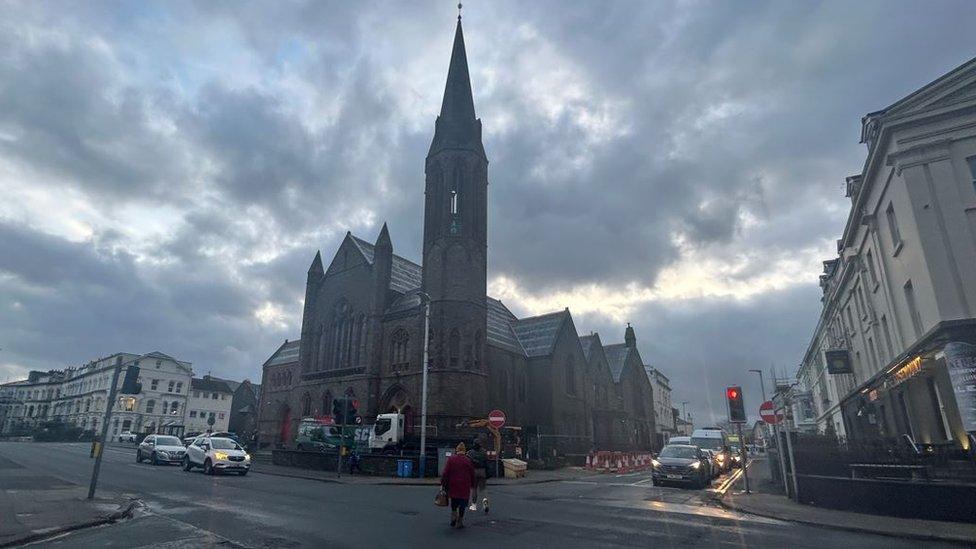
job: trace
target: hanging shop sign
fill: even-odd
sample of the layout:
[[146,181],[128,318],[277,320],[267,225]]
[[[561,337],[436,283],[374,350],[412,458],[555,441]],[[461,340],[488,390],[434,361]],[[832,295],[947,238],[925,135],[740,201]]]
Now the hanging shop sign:
[[845,349],[824,350],[824,356],[827,367],[828,374],[851,374],[853,371],[849,351]]
[[976,431],[976,345],[960,342],[949,342],[945,347],[943,352],[946,360],[946,365],[954,393],[964,429],[969,432]]

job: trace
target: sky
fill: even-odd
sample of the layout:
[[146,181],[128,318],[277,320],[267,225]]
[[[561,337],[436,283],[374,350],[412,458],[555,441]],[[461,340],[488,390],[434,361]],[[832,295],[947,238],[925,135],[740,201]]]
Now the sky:
[[[317,249],[328,261],[347,230],[371,241],[388,221],[396,253],[419,262],[422,232],[423,168],[446,78],[457,12],[454,2],[190,2],[6,1],[0,8],[0,379],[19,379],[32,369],[64,368],[120,351],[142,353],[158,350],[192,363],[195,373],[260,380],[261,365],[282,341],[300,336],[305,273]],[[580,334],[599,332],[606,343],[622,341],[626,322],[634,324],[642,357],[670,377],[674,401],[703,425],[725,417],[724,386],[740,384],[753,417],[761,400],[756,368],[792,377],[810,340],[820,309],[818,280],[823,260],[832,258],[850,206],[844,195],[844,177],[860,172],[867,151],[859,142],[860,116],[885,107],[976,55],[972,1],[837,1],[464,2],[464,30],[475,101],[489,161],[489,292],[522,316],[570,308]]]

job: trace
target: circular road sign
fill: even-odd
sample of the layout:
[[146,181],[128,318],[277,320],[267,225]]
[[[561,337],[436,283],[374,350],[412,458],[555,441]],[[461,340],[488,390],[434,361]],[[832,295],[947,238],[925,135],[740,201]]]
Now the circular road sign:
[[355,421],[356,424],[362,424],[363,418],[362,420],[362,416],[356,416]]
[[783,419],[782,413],[776,414],[774,409],[774,405],[772,401],[765,401],[760,407],[760,416],[762,420],[769,424],[779,424]]
[[490,412],[488,416],[488,420],[491,425],[497,429],[502,427],[505,423],[505,414],[501,410],[495,409]]

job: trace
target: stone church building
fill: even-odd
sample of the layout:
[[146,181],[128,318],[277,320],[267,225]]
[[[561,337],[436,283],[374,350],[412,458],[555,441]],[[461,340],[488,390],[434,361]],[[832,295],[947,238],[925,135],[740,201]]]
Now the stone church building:
[[420,265],[396,254],[386,224],[372,242],[347,234],[327,266],[317,252],[308,271],[300,341],[286,341],[264,364],[259,438],[264,445],[291,445],[300,418],[330,414],[333,397],[354,396],[367,423],[377,414],[395,411],[405,414],[406,429],[419,434],[425,301],[430,303],[429,331],[428,432],[431,436],[451,436],[458,421],[485,416],[494,407],[506,412],[508,424],[522,427],[528,443],[542,439],[562,453],[583,452],[593,448],[650,448],[655,430],[652,389],[636,346],[635,330],[627,326],[624,344],[604,345],[597,334],[580,337],[569,309],[529,318],[517,318],[502,302],[487,295],[488,207],[488,161],[482,141],[482,127],[475,111],[460,19],[456,31],[443,101],[425,163],[425,197],[422,261]]

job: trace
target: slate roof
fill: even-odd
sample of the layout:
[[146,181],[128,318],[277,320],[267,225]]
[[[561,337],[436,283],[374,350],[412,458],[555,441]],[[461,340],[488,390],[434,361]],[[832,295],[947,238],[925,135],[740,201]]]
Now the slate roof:
[[191,389],[206,392],[212,392],[233,393],[230,387],[222,380],[206,376],[203,378],[191,378]]
[[[403,293],[406,293],[411,290],[420,288],[422,284],[422,270],[421,266],[394,253],[392,263],[390,289]],[[364,240],[352,235],[353,242],[359,247],[367,261],[372,265],[374,261],[375,251],[374,245]]]
[[512,325],[513,329],[527,356],[532,357],[545,356],[551,354],[560,328],[569,314],[567,309],[558,312],[517,320]]
[[513,328],[513,324],[519,320],[501,301],[488,296],[487,301],[487,343],[519,354],[527,354]]
[[292,341],[286,341],[265,363],[266,366],[274,366],[296,362],[299,360],[300,338]]
[[619,383],[621,379],[621,375],[628,356],[630,352],[631,348],[624,343],[609,345],[604,346],[604,351],[607,358],[609,367],[615,383]]
[[601,345],[599,335],[594,333],[594,334],[583,336],[579,338],[585,358],[589,360],[591,356],[591,353],[597,345]]

